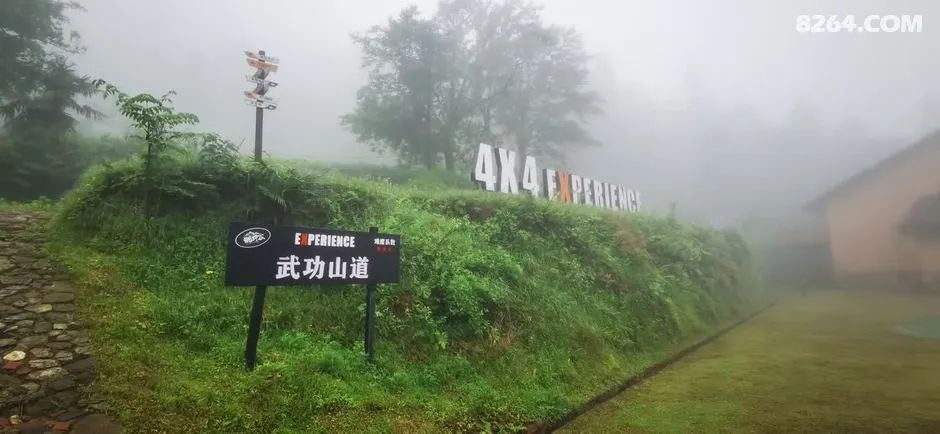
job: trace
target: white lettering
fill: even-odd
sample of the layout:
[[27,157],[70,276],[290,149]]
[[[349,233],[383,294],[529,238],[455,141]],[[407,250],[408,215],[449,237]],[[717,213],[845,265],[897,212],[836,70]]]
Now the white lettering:
[[522,181],[522,190],[529,193],[533,197],[538,197],[539,193],[539,187],[535,157],[529,156],[525,157]]
[[277,270],[275,279],[283,279],[289,277],[295,280],[299,279],[300,275],[295,268],[300,265],[299,258],[295,255],[292,255],[284,257],[278,257]]
[[334,261],[329,263],[328,270],[328,277],[332,279],[333,278],[338,278],[345,279],[347,275],[347,268],[348,264],[339,257],[337,257]]
[[593,193],[593,189],[592,185],[594,181],[588,178],[582,178],[583,188],[583,193],[584,199],[582,203],[589,205],[593,205],[594,203]]
[[604,196],[604,184],[601,182],[593,181],[593,188],[594,192],[593,197],[594,197],[594,201],[593,205],[596,207],[603,207],[605,199]]
[[497,176],[497,171],[493,161],[493,150],[491,146],[486,144],[481,143],[478,148],[478,152],[476,162],[475,169],[471,177],[473,181],[479,184],[487,191],[495,191]]
[[607,198],[607,209],[614,209],[614,197],[613,193],[616,188],[615,188],[613,184],[603,184],[607,189],[604,196]]
[[499,190],[504,193],[519,194],[519,187],[515,172],[515,151],[499,148],[497,148],[498,157],[497,162],[500,180]]
[[543,169],[543,181],[545,188],[545,193],[544,197],[550,200],[556,200],[556,172],[551,169]]
[[885,15],[880,20],[880,25],[882,30],[886,32],[891,33],[895,32],[899,29],[901,25],[901,21],[899,17],[895,15]]
[[639,209],[639,201],[638,194],[632,189],[627,191],[627,200],[629,204],[629,208],[630,212],[637,212]]
[[[498,190],[504,193],[517,194],[521,191],[531,195],[556,200],[569,201],[573,203],[586,204],[602,208],[636,212],[639,208],[639,193],[617,185],[550,169],[542,169],[540,178],[536,158],[532,156],[525,156],[520,177],[516,173],[516,151],[492,146],[484,143],[480,143],[473,173],[470,178],[488,191]],[[355,247],[355,239],[347,237],[325,236],[321,242],[319,234],[315,237],[311,234],[308,244],[344,247]],[[891,22],[892,27],[912,27],[921,25],[920,16],[905,16],[898,26],[894,26],[895,22]],[[394,245],[389,239],[383,245]]]
[[878,15],[868,15],[865,19],[863,25],[866,32],[873,32],[877,33],[881,30],[871,22],[878,20],[881,17]]
[[584,203],[583,198],[584,180],[580,176],[574,175],[570,175],[571,183],[572,203]]
[[368,269],[369,259],[366,257],[354,257],[351,259],[352,263],[351,270],[349,278],[357,278],[364,279],[368,278]]
[[325,263],[320,259],[320,256],[316,256],[312,259],[304,259],[305,268],[302,274],[310,279],[322,279],[324,270]]
[[914,32],[918,33],[922,32],[923,24],[923,20],[922,15],[902,15],[901,20],[902,20],[901,27],[901,32]]

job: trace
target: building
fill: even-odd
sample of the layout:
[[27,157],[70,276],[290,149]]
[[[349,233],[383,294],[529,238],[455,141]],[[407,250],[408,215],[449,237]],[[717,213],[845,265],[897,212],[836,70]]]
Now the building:
[[807,208],[820,214],[823,218],[828,236],[834,277],[842,286],[883,286],[896,287],[907,286],[940,288],[940,131],[937,131],[840,184],[808,204]]

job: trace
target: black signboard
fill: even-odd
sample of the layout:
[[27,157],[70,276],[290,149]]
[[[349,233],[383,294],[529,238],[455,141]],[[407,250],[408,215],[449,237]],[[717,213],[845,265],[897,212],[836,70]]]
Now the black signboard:
[[243,223],[232,223],[229,229],[225,280],[226,286],[282,286],[328,284],[360,284],[395,283],[399,282],[400,260],[400,236],[366,232],[356,232],[294,227],[271,226]]

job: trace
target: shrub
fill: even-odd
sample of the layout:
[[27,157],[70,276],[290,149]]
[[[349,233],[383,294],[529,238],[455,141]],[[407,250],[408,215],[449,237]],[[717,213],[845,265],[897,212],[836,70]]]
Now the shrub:
[[[146,408],[181,420],[210,417],[189,408],[193,406],[228,424],[228,432],[345,431],[367,413],[385,428],[402,418],[429,430],[513,430],[536,419],[557,417],[661,356],[662,352],[733,317],[749,294],[747,249],[737,235],[648,215],[627,215],[533,199],[458,190],[418,188],[312,172],[276,162],[263,164],[237,158],[233,147],[209,140],[172,152],[153,173],[153,185],[142,185],[143,163],[138,159],[100,166],[89,173],[65,203],[56,224],[60,253],[80,274],[99,269],[115,274],[109,285],[92,293],[98,336],[106,376],[103,386],[125,410],[125,421],[133,426],[137,409]],[[379,286],[377,363],[369,366],[361,358],[364,292],[356,287],[272,288],[265,312],[261,367],[251,375],[241,373],[240,360],[250,299],[247,291],[222,287],[226,223],[237,218],[361,230],[371,225],[402,236],[402,283]],[[147,380],[154,392],[142,393],[120,385],[136,381],[120,367],[151,364]],[[146,217],[141,204],[144,191],[150,191],[154,214]],[[207,389],[227,398],[206,402]],[[163,358],[156,361],[150,354],[159,347]],[[114,281],[124,282],[126,290],[116,291]],[[99,278],[84,277],[86,284],[95,285]]]

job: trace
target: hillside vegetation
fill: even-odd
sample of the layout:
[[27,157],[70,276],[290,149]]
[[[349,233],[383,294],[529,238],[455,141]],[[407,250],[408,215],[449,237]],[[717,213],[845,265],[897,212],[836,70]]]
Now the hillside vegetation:
[[[536,421],[556,419],[687,342],[750,310],[754,294],[745,245],[737,235],[643,214],[631,215],[498,194],[371,181],[242,160],[226,147],[212,146],[162,157],[146,175],[140,158],[93,169],[66,200],[54,225],[53,253],[69,266],[82,290],[79,315],[91,324],[101,372],[98,385],[130,432],[375,432],[516,431]],[[369,365],[362,354],[365,290],[358,286],[269,288],[259,349],[260,367],[248,374],[243,367],[243,353],[253,289],[223,287],[225,231],[230,220],[270,221],[362,231],[372,225],[402,236],[402,283],[379,286],[376,362]]]

